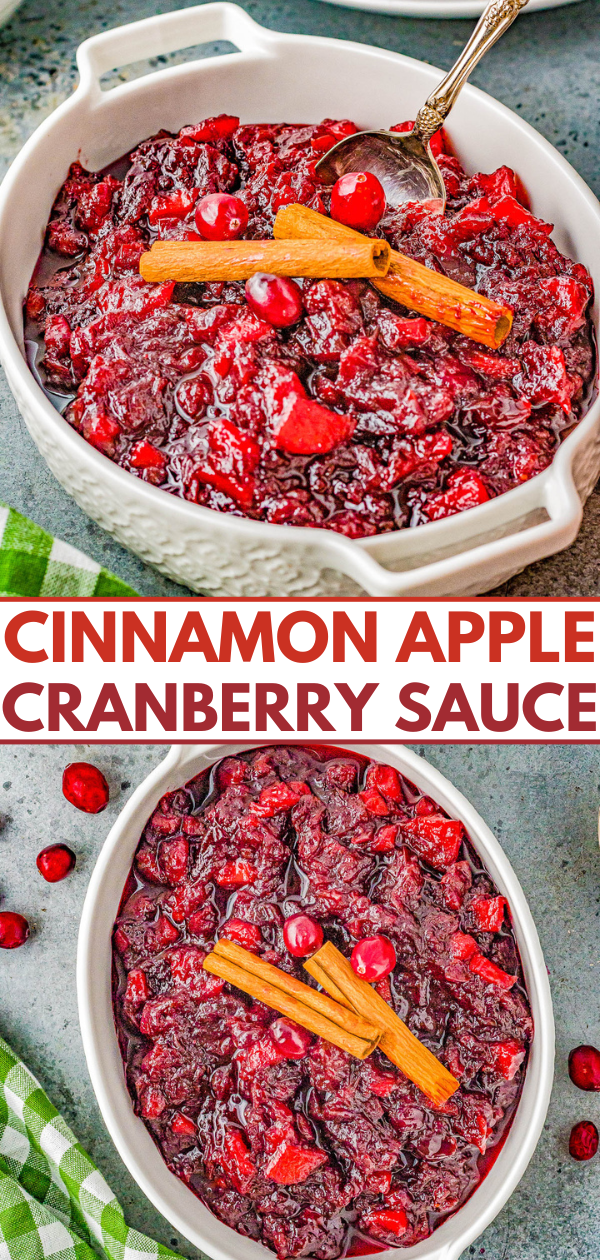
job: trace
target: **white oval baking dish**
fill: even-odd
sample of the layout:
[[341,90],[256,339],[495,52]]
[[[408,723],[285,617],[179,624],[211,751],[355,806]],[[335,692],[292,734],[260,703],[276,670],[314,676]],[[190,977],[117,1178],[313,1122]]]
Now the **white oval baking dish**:
[[[80,84],[74,95],[42,123],[15,160],[0,190],[0,358],[27,426],[51,470],[83,509],[120,541],[168,576],[198,591],[238,596],[293,595],[469,595],[492,589],[531,562],[571,544],[578,530],[584,502],[600,473],[600,401],[560,448],[551,467],[526,484],[467,512],[416,528],[353,542],[332,531],[271,525],[223,514],[180,500],[130,475],[89,446],[56,412],[28,369],[23,355],[22,306],[53,200],[73,158],[96,170],[162,127],[176,131],[189,120],[220,112],[238,112],[244,120],[319,120],[326,116],[351,117],[366,127],[412,116],[441,75],[432,67],[386,51],[328,39],[282,34],[263,29],[235,4],[216,3],[158,16],[95,36],[79,48]],[[480,91],[467,86],[453,112],[450,131],[459,156],[472,170],[490,170],[504,162],[517,168],[532,193],[534,211],[556,225],[558,246],[587,265],[600,291],[600,205],[580,178],[556,151],[521,119]],[[103,92],[100,76],[118,66],[212,40],[230,40],[240,51],[165,69]]]
[[[113,924],[142,829],[162,794],[175,789],[225,755],[235,755],[248,745],[177,745],[136,790],[115,823],[101,851],[90,882],[83,909],[78,942],[77,983],[80,1022],[88,1068],[100,1110],[118,1152],[143,1192],[176,1229],[214,1260],[240,1260],[240,1235],[216,1219],[166,1166],[145,1125],[135,1115],[126,1085],[112,1014],[111,983],[111,941]],[[401,746],[349,745],[349,749],[394,765],[423,792],[432,796],[451,816],[462,821],[494,882],[509,902],[535,1026],[523,1092],[507,1139],[486,1178],[464,1206],[427,1240],[411,1248],[382,1252],[381,1260],[455,1260],[495,1217],[519,1182],[533,1154],[544,1124],[552,1087],[554,1056],[554,1025],[548,977],[535,925],[518,881],[500,845],[477,812],[446,778],[411,750]],[[273,1260],[273,1253],[254,1241],[243,1239],[243,1254],[249,1260]]]

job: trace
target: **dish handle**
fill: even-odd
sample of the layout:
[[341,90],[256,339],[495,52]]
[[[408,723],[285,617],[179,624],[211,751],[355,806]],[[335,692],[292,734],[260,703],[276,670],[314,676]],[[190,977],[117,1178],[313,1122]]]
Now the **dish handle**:
[[155,16],[101,33],[86,40],[77,49],[77,63],[80,75],[79,93],[88,97],[103,95],[99,80],[108,72],[136,62],[171,53],[199,44],[222,40],[230,41],[240,53],[264,51],[274,34],[259,25],[238,5],[226,2],[206,4]]
[[[581,523],[583,511],[582,499],[590,492],[578,493],[570,466],[563,467],[561,477],[556,466],[530,481],[528,498],[505,503],[506,512],[502,521],[486,527],[485,514],[486,504],[465,514],[465,532],[454,549],[441,553],[435,548],[430,558],[424,555],[419,564],[395,569],[386,567],[383,555],[378,554],[377,539],[368,540],[358,560],[353,550],[351,565],[338,565],[372,596],[398,597],[408,595],[465,595],[490,590],[529,564],[568,547],[575,539]],[[468,526],[475,526],[476,516],[478,527],[469,535]]]

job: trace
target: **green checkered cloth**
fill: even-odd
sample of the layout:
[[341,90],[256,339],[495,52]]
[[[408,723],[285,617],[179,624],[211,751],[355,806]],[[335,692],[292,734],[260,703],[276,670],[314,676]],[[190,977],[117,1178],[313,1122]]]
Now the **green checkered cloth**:
[[122,1209],[107,1183],[31,1073],[0,1036],[0,1260],[97,1260],[98,1255],[114,1260],[146,1260],[150,1257],[175,1257],[176,1253],[127,1226]]
[[[80,551],[48,533],[6,504],[0,503],[0,596],[63,596],[67,597],[86,596],[108,597],[115,596],[134,596],[138,593]],[[5,1258],[0,1250],[0,1260]]]

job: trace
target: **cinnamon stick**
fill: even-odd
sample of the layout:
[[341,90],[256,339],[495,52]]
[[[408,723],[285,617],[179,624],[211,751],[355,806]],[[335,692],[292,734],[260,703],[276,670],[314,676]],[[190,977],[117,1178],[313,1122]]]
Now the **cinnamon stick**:
[[358,236],[349,244],[323,238],[312,239],[237,241],[157,241],[141,256],[139,270],[145,280],[153,282],[194,282],[241,281],[259,272],[278,275],[312,278],[372,278],[385,276],[390,264],[391,250],[387,242]]
[[310,968],[305,962],[304,967],[320,985],[337,1003],[350,1009],[354,1009],[350,1001],[322,967],[319,962],[316,955],[313,955],[310,960]]
[[[358,1036],[351,1029],[356,1026],[357,1014],[342,1007],[336,1013],[336,1022],[318,1011],[315,1006],[297,997],[297,990],[321,999],[325,997],[276,968],[271,969],[278,974],[278,983],[274,984],[226,957],[213,951],[204,959],[203,966],[205,970],[220,977],[271,1008],[288,1017],[314,1034],[323,1038],[359,1059],[365,1059],[378,1044],[382,1031],[360,1019],[360,1026],[370,1029],[369,1037]],[[293,986],[288,983],[293,980]]]
[[344,998],[341,1003],[305,984],[281,969],[265,961],[252,952],[226,938],[222,938],[215,943],[213,949],[214,953],[245,969],[261,979],[286,991],[318,1013],[342,1026],[348,1031],[365,1040],[373,1040],[379,1031],[378,1027],[355,1012],[351,1004]]
[[319,982],[344,994],[355,1010],[384,1029],[379,1047],[393,1063],[437,1105],[445,1103],[459,1087],[459,1083],[437,1058],[416,1038],[383,998],[367,983],[357,976],[350,963],[330,942],[326,942],[303,966]]
[[[383,294],[409,309],[452,328],[475,341],[496,350],[503,343],[511,329],[513,317],[512,310],[434,271],[400,252],[392,250],[388,274],[383,278],[372,277],[374,285]],[[281,207],[277,214],[273,230],[276,239],[290,238],[324,240],[343,242],[355,239],[369,239],[354,230],[324,215],[299,204]]]

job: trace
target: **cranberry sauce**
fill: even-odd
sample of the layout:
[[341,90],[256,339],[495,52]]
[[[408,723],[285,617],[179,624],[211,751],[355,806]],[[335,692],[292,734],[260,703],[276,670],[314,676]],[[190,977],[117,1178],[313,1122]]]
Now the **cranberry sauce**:
[[[410,1245],[426,1237],[474,1191],[505,1137],[520,1096],[533,1026],[508,907],[478,860],[461,823],[450,819],[392,768],[334,748],[270,747],[229,758],[162,798],[143,831],[114,931],[114,1013],[130,1094],[168,1167],[226,1224],[284,1256],[332,1258]],[[435,1106],[378,1050],[362,1062],[302,1030],[201,967],[215,939],[228,937],[307,983],[314,983],[286,944],[285,921],[302,913],[321,926],[324,935],[349,957],[357,941],[378,934],[392,942],[397,965],[375,988],[460,1081],[460,1088],[445,1105]]]
[[[318,125],[240,125],[237,117],[221,116],[171,134],[162,131],[107,170],[92,175],[75,162],[57,197],[26,303],[26,335],[32,369],[55,404],[85,439],[132,474],[202,506],[279,524],[325,527],[356,538],[436,520],[486,501],[541,472],[551,461],[561,438],[585,412],[594,383],[594,343],[589,311],[592,283],[586,268],[561,255],[550,237],[552,228],[528,212],[525,193],[512,169],[470,176],[447,151],[438,157],[449,195],[445,217],[433,217],[416,205],[385,214],[375,232],[429,267],[514,308],[514,328],[499,352],[493,352],[384,298],[366,281],[302,280],[297,322],[283,328],[269,309],[247,302],[244,284],[147,284],[138,276],[139,257],[154,239],[197,239],[207,221],[198,199],[236,192],[236,229],[249,238],[270,237],[277,208],[295,201],[328,213],[332,192],[318,182],[314,163],[355,124],[328,120]],[[303,445],[283,443],[290,410],[303,432]]]

